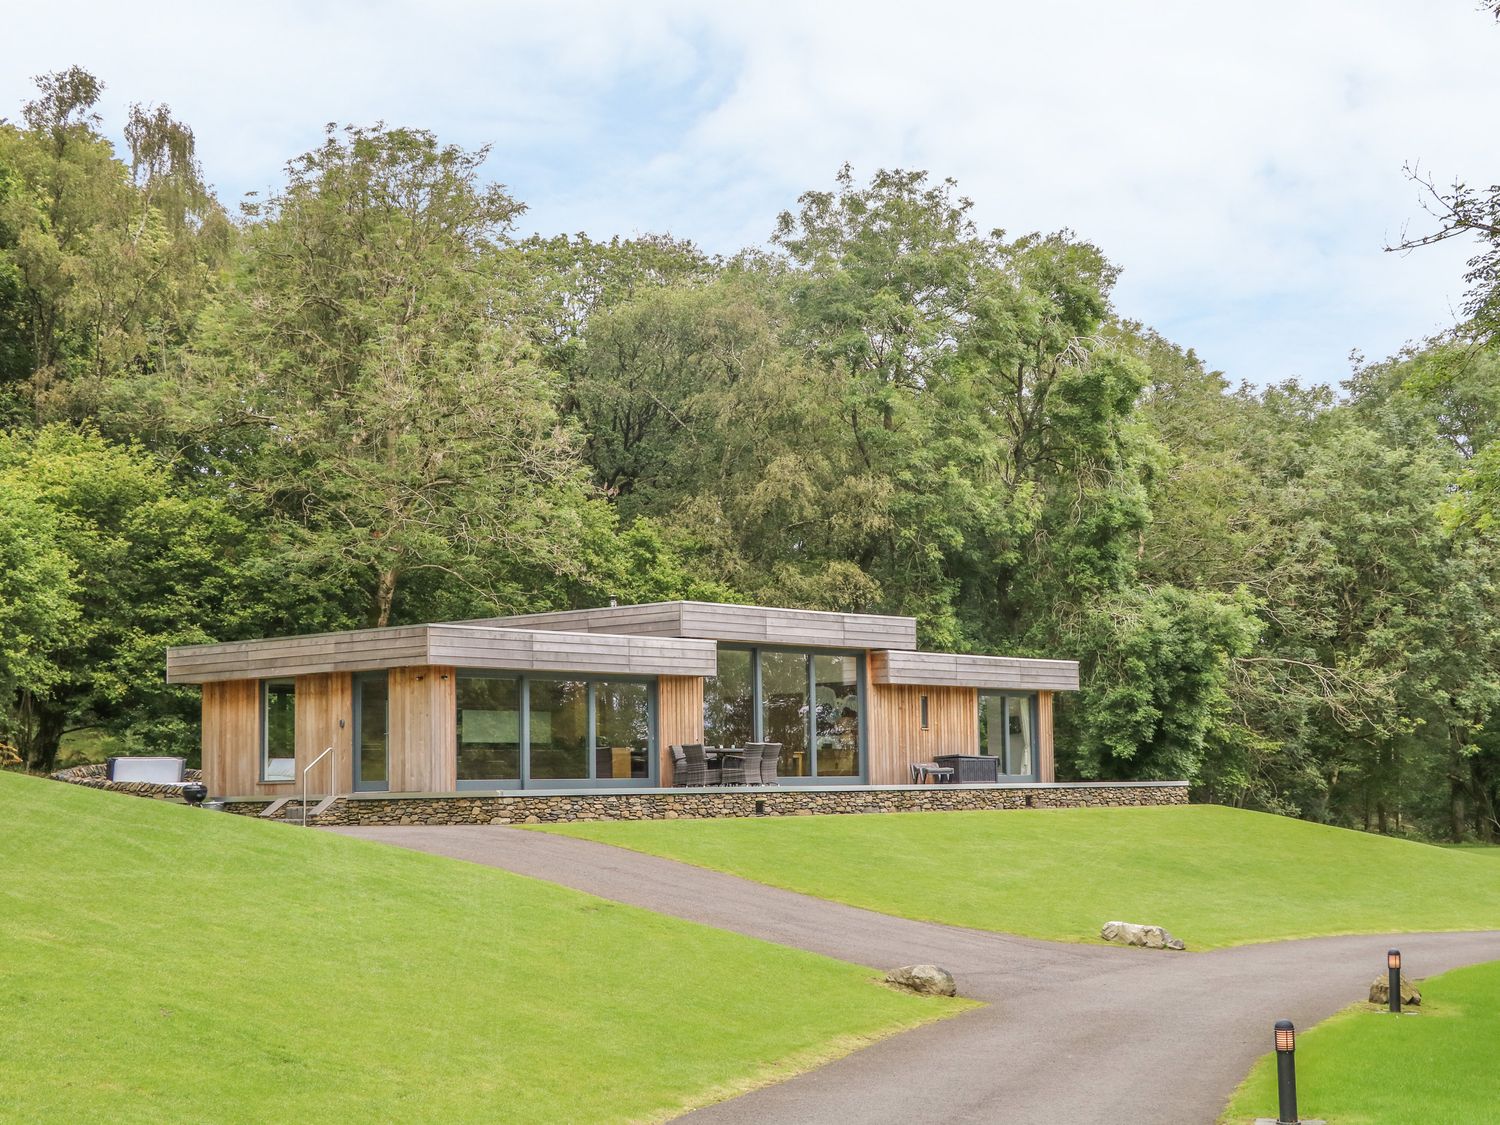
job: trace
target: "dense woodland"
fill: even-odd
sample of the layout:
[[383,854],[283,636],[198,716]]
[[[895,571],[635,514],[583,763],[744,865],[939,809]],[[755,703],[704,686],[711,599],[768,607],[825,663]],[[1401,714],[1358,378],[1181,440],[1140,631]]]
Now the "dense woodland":
[[1342,387],[1237,388],[1182,347],[1111,309],[1118,266],[1078,235],[982,232],[955,184],[915,171],[842,172],[768,224],[768,244],[718,258],[679,238],[517,237],[524,204],[490,181],[485,158],[412,128],[330,128],[320,147],[289,162],[279,189],[230,210],[204,182],[191,131],[165,108],[135,107],[117,151],[95,111],[101,84],[79,69],[39,78],[37,94],[0,133],[0,738],[29,769],[50,769],[73,731],[101,731],[127,750],[196,753],[196,692],[162,684],[165,645],[681,596],[917,616],[924,647],[1079,658],[1085,687],[1058,711],[1059,774],[1084,778],[1191,777],[1203,798],[1384,831],[1493,840],[1500,832],[1500,368],[1497,193],[1433,194],[1451,205],[1434,236],[1477,234],[1472,321],[1390,359],[1356,363]]

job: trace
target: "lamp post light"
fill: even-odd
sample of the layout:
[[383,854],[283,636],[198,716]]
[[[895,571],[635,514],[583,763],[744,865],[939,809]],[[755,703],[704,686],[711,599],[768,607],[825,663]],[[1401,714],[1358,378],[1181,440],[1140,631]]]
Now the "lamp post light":
[[1401,1009],[1401,952],[1397,949],[1390,949],[1387,954],[1389,1003],[1389,1012],[1400,1015]]
[[1295,1068],[1295,1028],[1290,1020],[1278,1020],[1274,1026],[1274,1037],[1277,1062],[1278,1090],[1278,1112],[1277,1125],[1298,1125]]

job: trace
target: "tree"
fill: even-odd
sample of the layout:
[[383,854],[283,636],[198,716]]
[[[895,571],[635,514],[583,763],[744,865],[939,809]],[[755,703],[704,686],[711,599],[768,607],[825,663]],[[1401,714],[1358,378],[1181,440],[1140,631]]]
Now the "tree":
[[8,553],[17,566],[0,585],[19,581],[30,588],[23,610],[34,618],[21,649],[27,662],[7,699],[6,720],[32,769],[51,770],[64,732],[97,726],[156,752],[196,753],[195,693],[164,684],[162,674],[166,646],[253,634],[273,612],[256,594],[264,575],[254,561],[263,544],[217,499],[178,485],[163,462],[142,451],[111,444],[94,432],[55,425],[33,433],[0,436],[0,496],[9,498],[5,514],[27,533]]
[[579,574],[575,545],[591,525],[589,494],[571,436],[555,414],[556,387],[523,340],[494,313],[497,250],[521,207],[499,187],[479,184],[485,153],[441,145],[423,130],[331,128],[323,145],[291,163],[285,189],[251,207],[232,281],[208,315],[195,363],[202,408],[230,444],[245,486],[262,498],[277,525],[280,546],[292,571],[335,575],[364,592],[368,623],[384,625],[401,616],[424,616],[416,583],[433,573],[465,592],[473,606],[527,606],[529,589],[558,574]]

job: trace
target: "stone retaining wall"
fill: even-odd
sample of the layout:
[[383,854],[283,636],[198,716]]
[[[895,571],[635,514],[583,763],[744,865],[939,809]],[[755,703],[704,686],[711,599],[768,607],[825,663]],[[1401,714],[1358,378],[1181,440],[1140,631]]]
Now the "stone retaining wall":
[[[83,786],[155,799],[182,800],[182,784],[164,784],[149,782],[124,782],[110,781],[107,777],[108,763],[96,763],[61,770],[49,775],[52,779]],[[184,783],[202,782],[202,772],[196,769],[184,769]]]
[[[346,796],[317,818],[319,825],[433,825],[543,823],[604,820],[688,819],[755,816],[760,801],[769,816],[900,812],[1182,805],[1189,803],[1186,782],[1135,783],[877,787],[672,790],[537,794],[431,795],[385,797]],[[263,799],[229,800],[224,808],[237,814],[257,814],[271,802]]]

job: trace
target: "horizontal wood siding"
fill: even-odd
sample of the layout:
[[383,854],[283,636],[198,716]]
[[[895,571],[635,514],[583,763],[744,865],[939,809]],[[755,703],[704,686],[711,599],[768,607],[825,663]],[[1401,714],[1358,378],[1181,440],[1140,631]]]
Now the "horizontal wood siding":
[[168,648],[167,653],[167,682],[206,682],[386,668],[425,659],[427,649],[426,626],[407,626],[317,635]]
[[703,742],[703,681],[702,677],[663,676],[658,679],[658,724],[660,785],[667,786],[674,784],[670,745]]
[[1002,691],[1044,691],[1077,690],[1079,683],[1077,661],[907,651],[876,651],[869,655],[870,680],[875,683],[932,686],[959,686]]
[[[904,784],[910,781],[909,765],[918,762],[930,762],[938,754],[973,754],[978,752],[977,690],[964,687],[928,687],[871,683],[868,696],[870,714],[867,725],[870,743],[869,758],[869,780],[871,784]],[[920,699],[924,694],[928,697],[928,730],[921,729]]]
[[168,682],[199,682],[429,666],[456,666],[528,671],[553,671],[616,675],[713,675],[717,651],[713,641],[516,629],[466,625],[427,625],[337,634],[168,649]]
[[1038,726],[1036,739],[1038,756],[1038,780],[1042,782],[1055,782],[1054,731],[1054,698],[1051,692],[1038,692]]
[[295,682],[296,766],[297,790],[300,795],[303,770],[330,745],[334,752],[311,771],[307,778],[309,794],[328,795],[352,792],[352,676],[348,673],[322,673],[297,677]]
[[866,614],[853,614],[686,601],[633,606],[609,607],[489,619],[474,624],[522,628],[704,639],[737,643],[816,648],[867,649],[879,648],[898,649],[916,648],[916,620],[909,617]]
[[389,678],[389,787],[391,792],[451,792],[456,790],[456,681],[453,667],[419,666],[391,670]]

